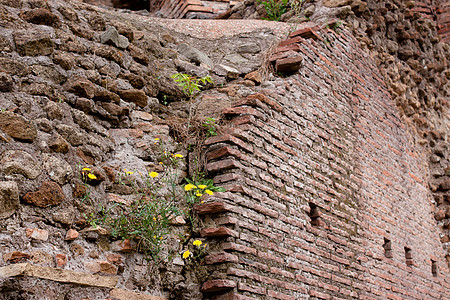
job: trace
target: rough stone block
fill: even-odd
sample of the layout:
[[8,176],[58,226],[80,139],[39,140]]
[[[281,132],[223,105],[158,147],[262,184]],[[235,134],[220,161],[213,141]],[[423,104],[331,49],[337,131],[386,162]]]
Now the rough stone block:
[[29,239],[30,238],[43,241],[47,241],[48,239],[48,232],[49,231],[35,228],[27,228],[26,231],[26,235]]
[[18,53],[23,56],[35,56],[44,55],[44,56],[52,54],[54,50],[54,43],[51,39],[50,35],[47,31],[43,31],[34,29],[29,30],[19,30],[14,33],[14,39]]
[[12,181],[0,181],[0,219],[4,219],[9,217],[20,207],[19,192],[18,187],[16,182]]
[[37,8],[21,13],[21,18],[30,23],[41,25],[46,25],[54,27],[59,27],[60,25],[60,21],[58,17],[59,16],[57,16],[47,9],[43,8]]
[[39,190],[35,192],[30,192],[26,194],[23,198],[24,201],[28,203],[33,204],[40,207],[46,207],[59,204],[66,198],[61,188],[57,183],[53,182],[44,182]]
[[31,142],[36,138],[37,134],[37,129],[35,125],[29,120],[19,115],[12,112],[6,111],[0,111],[0,129],[15,139],[22,141]]
[[150,295],[141,293],[134,292],[116,288],[115,288],[110,291],[110,292],[109,296],[114,299],[123,300],[131,300],[129,299],[138,300],[164,300],[168,299],[164,297]]
[[65,283],[71,283],[90,286],[113,288],[115,287],[118,281],[118,276],[106,276],[94,275],[86,273],[66,270],[48,267],[44,267],[25,263],[19,263],[10,265],[0,268],[0,277],[6,277],[27,276],[40,278]]

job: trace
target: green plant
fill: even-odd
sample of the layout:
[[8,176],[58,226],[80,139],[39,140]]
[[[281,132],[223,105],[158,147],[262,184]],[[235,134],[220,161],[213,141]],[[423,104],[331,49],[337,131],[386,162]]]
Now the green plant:
[[192,100],[192,99],[195,94],[195,93],[199,92],[202,87],[208,83],[212,83],[212,78],[209,76],[205,76],[200,78],[193,76],[188,75],[188,74],[177,73],[171,76],[171,78],[180,86],[185,94],[186,95]]
[[171,77],[182,89],[185,95],[189,97],[190,102],[189,107],[189,113],[187,125],[187,131],[189,132],[192,115],[192,101],[195,97],[202,87],[208,83],[213,83],[211,76],[205,76],[200,78],[193,76],[187,74],[177,73],[171,76]]
[[217,136],[217,127],[216,120],[213,118],[206,118],[202,126],[206,129],[207,133],[206,137]]
[[[172,220],[181,214],[179,203],[178,174],[176,168],[179,159],[184,157],[180,154],[167,155],[166,152],[161,159],[161,164],[165,169],[163,173],[153,172],[143,174],[139,172],[125,170],[119,173],[118,183],[132,187],[134,191],[134,195],[137,199],[128,207],[122,204],[116,204],[117,208],[115,212],[112,207],[103,212],[103,217],[100,223],[106,225],[110,230],[112,236],[117,238],[126,239],[132,239],[137,241],[137,248],[142,251],[147,259],[158,260],[160,252],[167,238],[171,231],[171,224]],[[140,176],[140,180],[137,180],[137,176]]]
[[289,5],[288,4],[288,0],[279,0],[281,1],[275,0],[269,0],[265,1],[257,0],[258,2],[263,4],[266,10],[268,17],[266,20],[275,21],[279,21],[281,20],[281,16],[286,12]]
[[[300,23],[300,16],[303,10],[303,3],[306,1],[304,0],[292,0],[290,3],[290,7],[293,14],[294,17],[295,15],[294,22],[290,24],[289,34],[297,30],[298,23]],[[306,15],[304,20],[309,21],[309,17],[307,16]]]
[[207,244],[206,244],[201,241],[197,239],[198,240],[194,240],[192,244],[194,246],[188,248],[192,249],[191,250],[187,249],[183,251],[182,256],[185,260],[191,261],[193,260],[197,260],[197,261],[201,259],[206,255],[207,249]]
[[193,209],[194,205],[199,203],[203,203],[203,196],[208,195],[212,196],[216,192],[224,192],[225,190],[224,188],[215,186],[213,180],[204,178],[204,173],[198,173],[194,179],[186,179],[187,184],[184,186],[186,202],[187,202],[189,208],[186,215],[189,219],[189,220],[193,228],[196,219],[195,212]]

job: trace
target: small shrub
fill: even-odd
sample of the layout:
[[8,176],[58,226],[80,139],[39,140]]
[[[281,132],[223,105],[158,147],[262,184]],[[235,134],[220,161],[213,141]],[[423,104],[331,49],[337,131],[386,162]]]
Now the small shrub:
[[281,1],[273,0],[269,0],[265,1],[257,0],[258,2],[263,4],[266,10],[268,17],[266,20],[275,21],[281,21],[281,16],[286,12],[289,5],[288,4],[288,0],[279,0]]
[[202,125],[206,130],[207,131],[206,136],[206,138],[214,136],[217,136],[217,127],[216,120],[213,118],[206,118],[203,124]]

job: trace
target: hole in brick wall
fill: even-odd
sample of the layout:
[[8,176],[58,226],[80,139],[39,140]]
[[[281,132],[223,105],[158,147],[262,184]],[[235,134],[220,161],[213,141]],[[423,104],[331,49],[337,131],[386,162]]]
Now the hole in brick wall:
[[384,245],[383,243],[384,253],[385,257],[390,258],[392,258],[393,257],[392,252],[391,240],[384,238]]
[[431,269],[433,277],[437,277],[438,275],[439,269],[438,271],[438,266],[437,261],[433,260],[431,260],[432,266],[431,264]]
[[311,220],[311,225],[316,226],[320,226],[321,222],[320,217],[320,212],[318,208],[314,203],[310,202],[309,205],[310,209],[309,216]]
[[406,247],[404,247],[405,253],[406,264],[409,266],[412,266],[414,263],[412,257],[412,250],[410,248]]

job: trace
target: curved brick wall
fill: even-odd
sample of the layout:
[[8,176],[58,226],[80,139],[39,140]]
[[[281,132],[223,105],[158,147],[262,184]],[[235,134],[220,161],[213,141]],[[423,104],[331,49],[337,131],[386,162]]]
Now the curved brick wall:
[[273,56],[273,61],[298,51],[303,59],[299,72],[237,102],[223,112],[230,120],[230,127],[224,135],[209,139],[208,170],[216,174],[215,182],[226,187],[227,191],[196,208],[204,221],[201,235],[210,238],[209,244],[216,251],[205,259],[210,275],[202,288],[206,296],[215,299],[432,299],[450,298],[449,273],[430,203],[431,196],[424,177],[425,160],[415,149],[371,57],[362,52],[350,34],[326,30],[311,34],[303,32],[282,43]]

